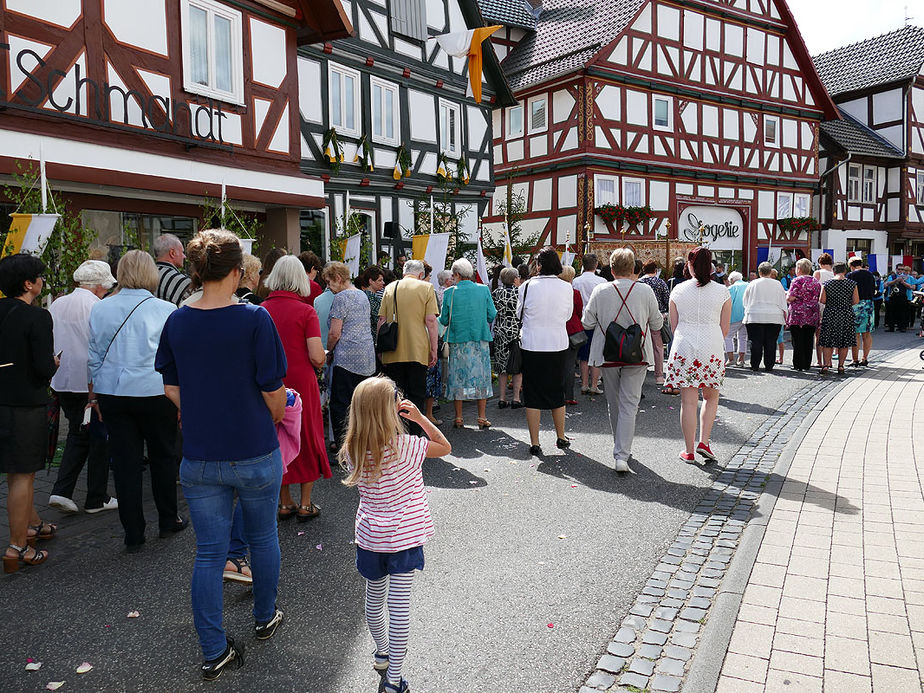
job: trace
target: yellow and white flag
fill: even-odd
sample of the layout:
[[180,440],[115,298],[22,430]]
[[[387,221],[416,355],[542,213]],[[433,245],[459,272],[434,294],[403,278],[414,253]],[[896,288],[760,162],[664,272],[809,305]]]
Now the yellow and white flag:
[[504,240],[503,263],[506,267],[511,267],[513,256],[509,232],[509,228],[506,223],[504,226]]
[[447,233],[427,234],[416,235],[412,237],[412,255],[413,259],[427,262],[432,268],[431,281],[435,287],[438,286],[437,274],[446,267],[446,263],[450,238],[451,233]]
[[482,67],[483,61],[482,42],[502,27],[498,25],[445,34],[433,37],[444,51],[453,57],[460,58],[468,56],[468,67],[470,84],[473,96],[476,102],[480,103],[482,95]]
[[23,252],[39,255],[43,252],[56,223],[60,217],[56,214],[25,214],[13,213],[10,229],[3,247],[0,251],[0,257]]

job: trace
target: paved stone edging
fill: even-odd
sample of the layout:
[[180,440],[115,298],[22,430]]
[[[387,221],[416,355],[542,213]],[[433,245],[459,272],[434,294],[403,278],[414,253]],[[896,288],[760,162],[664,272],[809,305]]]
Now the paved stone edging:
[[820,380],[809,385],[784,403],[778,412],[768,417],[727,463],[680,530],[635,601],[620,628],[578,693],[642,691],[673,693],[680,691],[688,671],[698,677],[704,676],[700,667],[691,665],[697,643],[708,635],[703,626],[711,613],[736,615],[741,595],[719,590],[737,548],[755,544],[743,539],[758,500],[766,490],[768,498],[782,486],[783,480],[773,476],[784,450],[809,413],[832,394],[831,380]]

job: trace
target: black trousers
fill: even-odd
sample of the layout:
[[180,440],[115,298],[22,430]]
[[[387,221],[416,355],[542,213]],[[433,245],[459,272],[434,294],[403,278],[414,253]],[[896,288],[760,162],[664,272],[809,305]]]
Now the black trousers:
[[874,299],[873,303],[874,307],[874,327],[877,328],[879,327],[881,318],[881,311],[883,300],[881,299]]
[[810,368],[814,351],[814,338],[817,327],[811,326],[803,326],[791,325],[790,329],[793,348],[793,364],[794,368],[802,370]]
[[331,417],[331,421],[336,443],[340,445],[346,431],[349,409],[353,392],[358,385],[369,376],[360,375],[335,365],[333,369],[330,386],[330,403],[329,408]]
[[174,527],[178,519],[176,485],[178,462],[175,452],[177,428],[177,409],[165,396],[143,397],[114,396],[99,394],[98,398],[102,416],[109,433],[111,464],[119,505],[118,512],[124,530],[126,545],[143,542],[146,522],[143,511],[142,481],[145,443],[147,448],[153,498],[158,512],[160,529],[168,529]]
[[105,429],[94,413],[89,426],[82,425],[87,399],[87,393],[59,392],[58,396],[61,407],[68,422],[68,433],[57,478],[51,494],[73,499],[76,484],[85,464],[87,465],[87,491],[85,509],[100,508],[109,498],[108,489],[109,467],[108,446]]
[[909,313],[909,308],[907,298],[903,289],[895,296],[890,297],[886,303],[885,324],[890,329],[896,328],[903,330],[907,328]]
[[[403,393],[404,397],[412,401],[421,411],[425,411],[427,366],[416,362],[397,362],[383,365],[385,374],[392,379]],[[416,435],[422,435],[423,431],[417,424],[405,421],[410,433]]]
[[746,326],[749,339],[751,343],[751,368],[756,369],[760,367],[762,358],[765,370],[772,370],[775,362],[778,339],[782,325],[774,323],[748,323]]

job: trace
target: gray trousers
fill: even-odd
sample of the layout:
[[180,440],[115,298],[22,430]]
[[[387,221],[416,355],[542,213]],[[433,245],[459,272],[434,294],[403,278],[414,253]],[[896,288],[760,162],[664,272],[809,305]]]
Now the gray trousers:
[[601,369],[614,441],[613,458],[628,461],[634,437],[636,420],[643,385],[647,372],[646,365],[606,368]]

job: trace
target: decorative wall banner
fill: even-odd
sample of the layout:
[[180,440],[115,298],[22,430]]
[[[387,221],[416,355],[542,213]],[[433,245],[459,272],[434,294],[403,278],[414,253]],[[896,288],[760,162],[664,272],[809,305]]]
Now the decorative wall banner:
[[701,236],[700,227],[703,227],[702,241],[712,250],[742,250],[744,224],[740,212],[730,207],[710,206],[690,206],[682,209],[679,216],[678,229],[678,239],[683,242],[699,244]]
[[56,223],[60,217],[58,214],[25,214],[13,213],[10,229],[3,247],[0,251],[0,257],[24,252],[39,255],[43,252]]

